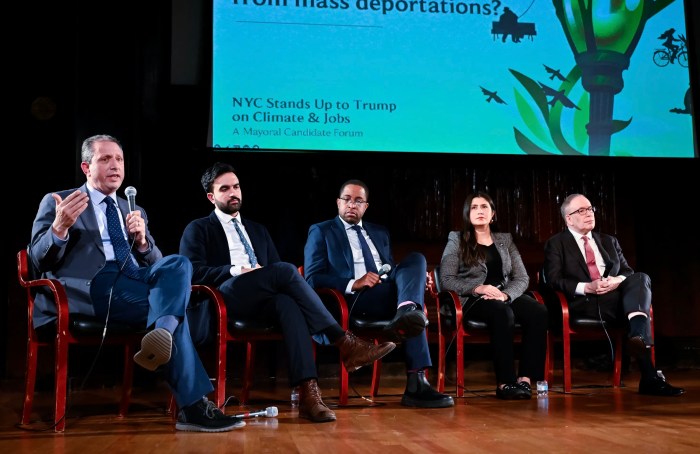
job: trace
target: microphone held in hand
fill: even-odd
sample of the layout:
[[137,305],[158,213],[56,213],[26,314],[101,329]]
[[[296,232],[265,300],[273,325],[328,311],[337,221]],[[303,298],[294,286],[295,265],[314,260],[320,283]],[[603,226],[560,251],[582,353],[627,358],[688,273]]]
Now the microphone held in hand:
[[132,186],[128,186],[124,191],[128,201],[129,207],[130,212],[136,211],[135,210],[135,197],[137,193],[137,190]]
[[606,261],[605,263],[605,267],[604,272],[602,276],[602,279],[604,279],[608,278],[609,275],[612,267],[612,263]]
[[377,274],[380,276],[382,276],[389,273],[390,272],[392,268],[390,264],[383,264],[379,269]]
[[239,414],[233,415],[236,417],[246,419],[244,418],[265,417],[274,417],[278,416],[278,408],[273,406],[274,407],[268,407],[264,410],[257,411],[253,412],[247,412]]

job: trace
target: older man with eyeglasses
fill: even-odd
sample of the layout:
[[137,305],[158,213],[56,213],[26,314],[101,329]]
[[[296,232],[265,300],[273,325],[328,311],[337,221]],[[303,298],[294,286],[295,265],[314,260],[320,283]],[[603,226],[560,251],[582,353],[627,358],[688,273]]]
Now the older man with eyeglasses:
[[545,244],[544,270],[546,281],[553,289],[564,293],[569,303],[570,314],[614,322],[624,313],[629,327],[628,352],[635,356],[641,372],[638,394],[664,396],[677,396],[684,393],[684,389],[672,386],[656,368],[653,362],[650,349],[652,344],[650,321],[650,311],[652,298],[650,277],[646,274],[634,271],[627,262],[616,237],[593,231],[595,227],[595,208],[583,194],[571,194],[561,204],[561,214],[568,228],[549,239]]

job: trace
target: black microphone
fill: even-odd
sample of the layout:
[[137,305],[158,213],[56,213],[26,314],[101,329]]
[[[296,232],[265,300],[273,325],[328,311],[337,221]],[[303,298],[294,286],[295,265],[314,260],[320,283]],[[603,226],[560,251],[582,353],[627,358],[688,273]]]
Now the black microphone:
[[135,202],[135,197],[137,193],[137,190],[132,186],[128,186],[125,190],[124,192],[128,200],[128,203],[130,212],[131,212],[135,211],[136,207]]
[[377,273],[380,277],[390,272],[392,268],[390,264],[386,263],[388,264],[383,264],[379,269]]
[[613,264],[611,263],[613,262],[607,262],[606,260],[605,265],[605,267],[604,272],[602,276],[602,279],[606,279],[610,273]]
[[274,417],[278,416],[278,408],[273,406],[274,407],[268,407],[264,410],[257,411],[251,412],[247,412],[239,414],[233,415],[238,418],[252,418],[261,416],[268,417]]

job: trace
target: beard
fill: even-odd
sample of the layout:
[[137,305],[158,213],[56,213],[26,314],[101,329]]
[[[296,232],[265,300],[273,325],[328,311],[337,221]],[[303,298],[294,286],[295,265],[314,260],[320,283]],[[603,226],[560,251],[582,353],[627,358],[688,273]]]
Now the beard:
[[215,204],[218,209],[225,213],[233,216],[235,214],[240,210],[242,203],[241,199],[233,198],[223,203],[217,200]]

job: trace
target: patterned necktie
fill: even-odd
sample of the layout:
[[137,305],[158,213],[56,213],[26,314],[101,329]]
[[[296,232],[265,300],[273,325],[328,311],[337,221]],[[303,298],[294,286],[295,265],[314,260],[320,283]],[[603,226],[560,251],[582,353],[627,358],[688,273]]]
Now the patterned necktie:
[[106,197],[103,201],[106,205],[107,228],[117,261],[123,273],[128,276],[134,278],[138,278],[138,269],[131,257],[128,244],[125,238],[116,208],[114,200],[110,197]]
[[362,251],[367,273],[368,272],[378,273],[371,250],[363,235],[361,227],[357,225],[353,225],[352,229],[356,231]]
[[584,244],[585,256],[587,266],[592,280],[594,281],[600,279],[601,277],[599,270],[596,264],[595,256],[594,252],[589,243],[588,236],[582,236]]
[[243,233],[239,226],[239,220],[233,217],[232,221],[242,243],[244,247],[246,253],[249,257],[250,263],[252,268],[255,268],[258,262],[255,254],[250,244]]

